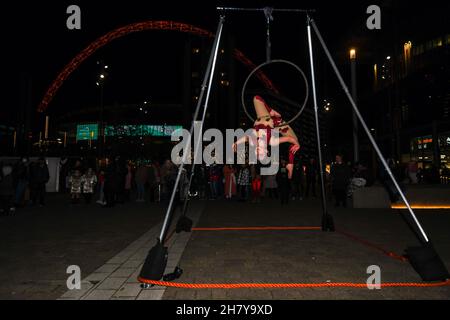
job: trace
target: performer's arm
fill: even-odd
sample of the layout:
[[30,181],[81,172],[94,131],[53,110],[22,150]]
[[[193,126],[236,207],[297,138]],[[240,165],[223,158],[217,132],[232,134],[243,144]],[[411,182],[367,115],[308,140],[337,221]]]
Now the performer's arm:
[[244,136],[242,137],[236,141],[233,145],[233,149],[236,153],[237,149],[237,146],[248,141],[249,140],[248,136]]

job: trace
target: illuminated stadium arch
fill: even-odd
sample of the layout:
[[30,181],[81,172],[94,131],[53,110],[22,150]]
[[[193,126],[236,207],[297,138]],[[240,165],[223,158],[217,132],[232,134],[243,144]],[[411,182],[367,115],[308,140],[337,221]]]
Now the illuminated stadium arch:
[[[188,24],[171,21],[146,21],[123,26],[111,31],[97,39],[84,49],[69,62],[58,75],[47,90],[37,109],[38,112],[44,112],[55,95],[64,82],[70,75],[76,69],[89,57],[99,49],[115,39],[120,38],[129,34],[142,31],[153,30],[167,30],[181,32],[210,38],[214,38],[214,34],[201,28]],[[245,56],[240,50],[234,49],[233,57],[248,67],[252,70],[257,66]],[[268,77],[262,72],[258,72],[257,76],[262,83],[267,89],[278,92]]]

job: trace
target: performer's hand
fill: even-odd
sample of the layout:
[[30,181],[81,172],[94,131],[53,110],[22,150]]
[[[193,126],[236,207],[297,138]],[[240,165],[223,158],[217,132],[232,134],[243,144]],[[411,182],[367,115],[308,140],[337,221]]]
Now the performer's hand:
[[276,111],[273,109],[272,109],[269,114],[270,114],[271,117],[277,117],[281,118],[281,114]]
[[295,154],[300,148],[301,147],[297,144],[294,144],[293,146],[292,144],[289,150],[290,153]]
[[232,148],[234,152],[237,152],[237,143],[233,143]]

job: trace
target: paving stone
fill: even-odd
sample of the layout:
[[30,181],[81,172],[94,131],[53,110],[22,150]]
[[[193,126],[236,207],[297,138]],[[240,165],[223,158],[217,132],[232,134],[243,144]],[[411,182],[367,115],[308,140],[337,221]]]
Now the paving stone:
[[114,295],[114,297],[131,297],[136,298],[142,290],[142,289],[139,284],[133,284],[125,283]]
[[113,295],[116,291],[117,290],[96,290],[98,289],[91,291],[87,296],[83,297],[83,300],[109,300]]
[[114,278],[121,277],[125,277],[127,278],[131,276],[136,270],[136,268],[122,268],[122,267],[118,269],[111,274],[110,277]]
[[91,284],[92,285],[82,285],[81,289],[79,290],[73,289],[75,290],[69,290],[61,296],[61,299],[80,299],[90,291],[95,286]]
[[127,261],[121,265],[121,268],[137,268],[143,264],[143,261],[135,260],[129,260]]
[[95,272],[86,277],[84,280],[88,282],[100,282],[107,278],[111,273],[107,273]]
[[111,273],[113,272],[121,266],[120,264],[105,264],[99,268],[94,272],[98,273]]
[[108,278],[106,279],[98,285],[97,290],[118,290],[123,284],[123,283],[128,279],[124,277],[120,278]]
[[124,256],[120,255],[122,256],[116,256],[111,259],[106,263],[108,264],[121,264],[128,260],[129,258],[128,256]]
[[161,300],[164,294],[164,290],[162,289],[158,290],[142,290],[138,296],[137,295],[137,300]]

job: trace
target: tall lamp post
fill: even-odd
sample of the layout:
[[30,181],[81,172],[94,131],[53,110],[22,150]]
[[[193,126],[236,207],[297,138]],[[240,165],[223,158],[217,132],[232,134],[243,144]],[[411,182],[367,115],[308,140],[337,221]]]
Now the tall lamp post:
[[103,99],[104,95],[104,85],[108,72],[109,66],[105,65],[103,61],[98,61],[97,63],[99,66],[99,71],[98,78],[96,84],[100,89],[100,122],[98,138],[99,143],[98,144],[99,147],[98,154],[100,157],[104,155],[105,136],[104,123],[104,103]]
[[[356,104],[357,103],[356,74],[356,49],[352,48],[349,53],[350,55],[351,77],[351,83],[352,97]],[[353,143],[354,164],[355,163],[359,162],[359,152],[358,129],[358,119],[353,109],[352,113]]]

